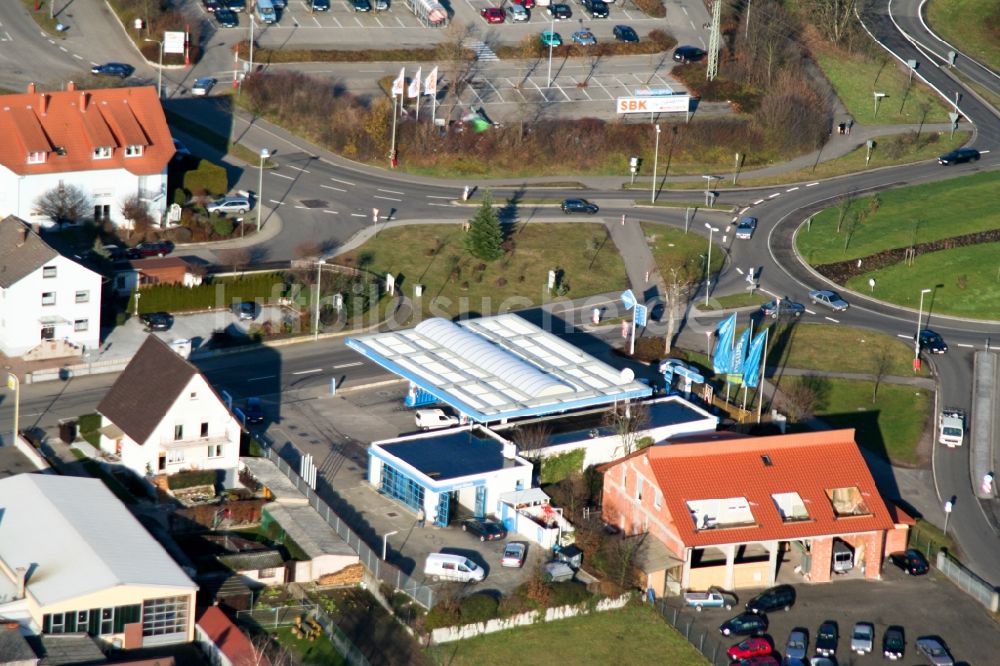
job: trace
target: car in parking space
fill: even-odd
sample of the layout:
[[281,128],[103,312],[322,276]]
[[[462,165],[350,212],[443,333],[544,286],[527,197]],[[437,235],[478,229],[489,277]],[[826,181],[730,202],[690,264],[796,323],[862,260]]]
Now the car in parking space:
[[91,73],[96,75],[111,76],[116,76],[123,79],[127,78],[133,74],[136,68],[128,64],[115,62],[101,64],[92,66]]
[[239,26],[239,19],[237,13],[231,9],[220,9],[215,12],[214,17],[216,22],[220,27],[227,28],[234,28]]
[[794,605],[796,598],[795,588],[790,585],[779,585],[767,589],[752,598],[747,602],[746,607],[747,611],[754,614],[763,614],[777,610],[781,610],[788,611]]
[[919,348],[933,354],[943,354],[948,351],[948,347],[941,335],[934,331],[929,329],[922,329],[917,337],[919,342]]
[[851,636],[851,641],[850,645],[851,651],[861,655],[869,653],[872,651],[874,643],[874,627],[871,623],[865,622],[858,622],[854,624]]
[[674,61],[684,64],[701,60],[705,56],[706,52],[698,47],[690,46],[679,46],[674,51],[672,56]]
[[210,203],[205,206],[208,213],[223,213],[221,214],[232,213],[243,214],[252,208],[248,197],[236,196],[226,196]]
[[147,329],[153,331],[165,331],[170,329],[173,323],[173,317],[169,313],[160,311],[161,312],[154,312],[141,314],[139,318]]
[[980,158],[980,151],[970,148],[960,148],[940,156],[938,159],[939,164],[944,165],[949,165],[969,162],[970,161],[978,161]]
[[254,397],[250,397],[246,401],[243,411],[246,424],[261,424],[264,420],[264,412],[260,398]]
[[272,0],[272,4],[276,9],[283,10],[287,8],[287,0]]
[[546,9],[546,13],[549,17],[553,17],[555,21],[567,20],[571,19],[572,15],[571,9],[568,4],[557,3],[555,4],[550,4]]
[[559,33],[551,31],[543,31],[541,34],[541,43],[545,46],[562,46],[562,39]]
[[616,25],[613,29],[613,34],[616,40],[617,41],[629,43],[636,43],[640,41],[636,32],[632,27],[625,25]]
[[355,12],[370,12],[372,8],[370,0],[352,0],[352,7]]
[[593,215],[599,211],[599,207],[595,204],[591,203],[584,199],[574,198],[564,200],[561,204],[561,209],[565,214],[576,213],[585,213]]
[[816,655],[809,660],[809,666],[838,666],[838,664],[835,657],[825,657]]
[[388,0],[375,0],[374,7],[375,12],[382,12],[389,11],[390,5]]
[[834,657],[836,653],[839,637],[838,625],[836,621],[831,620],[827,620],[820,625],[815,638],[815,651],[819,656],[828,657]]
[[472,518],[463,521],[461,525],[462,531],[471,533],[477,536],[481,542],[497,540],[501,540],[507,537],[507,531],[502,524],[495,520],[489,519],[484,519]]
[[528,10],[533,9],[536,5],[536,0],[511,0],[511,4],[518,5],[523,7]]
[[153,257],[163,257],[170,253],[174,248],[174,244],[170,241],[148,241],[140,243],[134,247],[127,250],[125,255],[130,259],[139,259]]
[[311,0],[307,3],[312,11],[330,11],[330,0]]
[[226,7],[230,10],[234,12],[246,12],[246,0],[226,0]]
[[253,321],[258,316],[260,309],[255,301],[242,301],[233,305],[233,311],[239,321]]
[[849,304],[840,297],[836,292],[829,290],[816,290],[809,292],[809,297],[811,302],[829,307],[835,311],[843,311],[849,308]]
[[527,9],[523,5],[511,4],[506,7],[506,13],[511,22],[524,22],[530,20],[530,15]]
[[195,96],[204,96],[208,95],[217,82],[217,79],[210,77],[203,77],[195,79],[191,89],[191,94]]
[[525,561],[527,549],[527,544],[523,542],[517,542],[513,541],[506,544],[501,559],[501,566],[505,567],[518,568],[522,567]]
[[760,635],[767,631],[768,625],[767,615],[745,612],[729,619],[720,625],[719,630],[724,636],[737,635]]
[[921,552],[915,549],[908,549],[905,551],[890,554],[890,561],[909,575],[923,575],[929,572],[929,563]]
[[214,13],[223,8],[219,1],[220,0],[202,0],[203,4],[205,10],[210,13]]
[[745,240],[751,240],[757,225],[757,218],[749,216],[744,216],[739,219],[736,228],[735,235],[736,239]]
[[596,45],[597,41],[592,32],[588,29],[583,29],[572,34],[571,38],[574,43],[584,46]]
[[602,0],[581,0],[581,3],[586,13],[590,15],[593,18],[607,18],[609,14],[609,9],[607,3]]
[[883,638],[882,646],[883,658],[891,660],[900,660],[904,657],[905,649],[905,633],[903,627],[896,625],[891,625],[886,628]]
[[925,636],[917,639],[915,643],[917,650],[921,653],[935,666],[954,666],[955,663],[949,651],[942,641],[937,636]]
[[505,19],[505,11],[499,7],[485,7],[480,12],[481,17],[488,23],[493,24],[503,23]]
[[762,637],[752,637],[744,640],[739,643],[728,648],[727,655],[731,661],[736,661],[754,656],[767,655],[773,653],[773,648],[769,639]]
[[798,659],[803,660],[807,658],[809,639],[808,631],[800,627],[796,627],[790,633],[785,646],[785,657],[788,659]]
[[777,301],[772,300],[764,304],[760,307],[760,314],[765,317],[775,318],[787,316],[798,317],[802,315],[805,311],[805,307],[801,304],[786,299],[782,299]]

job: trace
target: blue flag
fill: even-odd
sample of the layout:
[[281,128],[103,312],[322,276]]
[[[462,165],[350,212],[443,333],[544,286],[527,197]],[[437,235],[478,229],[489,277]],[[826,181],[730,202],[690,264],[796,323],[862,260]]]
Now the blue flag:
[[746,352],[750,342],[750,328],[746,328],[740,336],[733,349],[728,370],[728,374],[740,375],[743,371]]
[[713,371],[717,374],[723,374],[727,372],[731,357],[733,341],[736,323],[736,312],[720,322],[717,329],[719,340],[712,358],[713,364]]
[[765,345],[767,330],[761,332],[753,339],[744,365],[743,378],[742,383],[746,386],[752,388],[756,388],[760,379],[761,363]]

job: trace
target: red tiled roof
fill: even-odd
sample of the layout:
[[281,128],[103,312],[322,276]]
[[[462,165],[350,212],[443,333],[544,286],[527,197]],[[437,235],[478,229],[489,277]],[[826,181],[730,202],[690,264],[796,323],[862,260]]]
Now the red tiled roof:
[[[696,443],[660,445],[644,449],[679,537],[688,546],[698,547],[759,540],[782,540],[893,529],[894,523],[877,489],[873,478],[855,442],[853,429]],[[687,501],[744,497],[748,502],[756,524],[744,527],[731,527],[696,530]],[[826,493],[827,489],[857,487],[870,513],[862,516],[837,517]],[[797,492],[809,514],[809,521],[783,522],[771,494]]]
[[[28,93],[5,95],[0,102],[0,133],[6,140],[0,143],[0,163],[15,173],[25,175],[123,168],[134,175],[150,175],[162,173],[175,151],[164,113],[154,87],[132,87],[79,91],[70,86],[68,90],[42,93],[33,91],[33,85]],[[111,159],[93,159],[94,148],[112,147]],[[125,147],[132,145],[144,146],[142,156],[125,157]],[[44,163],[27,164],[28,153],[47,153]]]
[[198,626],[205,634],[233,664],[254,664],[260,666],[270,666],[270,662],[265,655],[259,655],[259,659],[248,637],[238,629],[218,606],[211,606],[204,610],[198,617],[196,621]]

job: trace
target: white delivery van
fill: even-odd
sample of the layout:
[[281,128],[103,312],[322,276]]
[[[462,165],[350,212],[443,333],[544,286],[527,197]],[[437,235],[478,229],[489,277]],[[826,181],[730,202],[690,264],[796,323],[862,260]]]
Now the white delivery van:
[[430,553],[425,560],[424,573],[436,581],[444,579],[462,582],[479,582],[485,579],[485,571],[474,562],[463,556],[443,553]]
[[451,427],[459,424],[459,419],[453,416],[446,414],[442,409],[424,409],[415,411],[415,422],[417,427],[422,430],[445,428]]

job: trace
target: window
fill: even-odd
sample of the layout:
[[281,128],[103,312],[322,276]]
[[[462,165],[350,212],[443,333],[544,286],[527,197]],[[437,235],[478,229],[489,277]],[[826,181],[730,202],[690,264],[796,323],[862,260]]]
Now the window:
[[826,493],[832,505],[834,512],[837,517],[844,517],[866,515],[870,515],[871,512],[865,503],[864,495],[857,486],[840,488],[827,489]]
[[82,290],[75,293],[75,303],[89,303],[89,290]]
[[42,306],[49,306],[56,304],[56,292],[42,292]]
[[142,156],[143,152],[143,146],[139,145],[127,145],[125,151],[125,156],[127,157]]
[[89,326],[89,319],[79,319],[74,321],[74,332],[84,332],[88,330]]
[[654,506],[658,509],[662,507],[662,495],[661,490],[657,489],[655,494],[654,501]]
[[188,399],[195,400],[197,399],[197,392],[191,392]]
[[138,622],[141,618],[141,606],[137,604],[116,607],[75,610],[62,613],[47,614],[43,616],[43,634],[57,634],[81,632],[93,636],[123,633],[126,625]]
[[696,529],[700,530],[750,525],[755,524],[755,520],[747,499],[743,497],[728,498],[688,501],[687,505]]
[[803,501],[797,492],[789,492],[785,493],[778,493],[772,494],[772,499],[776,507],[781,518],[785,522],[791,522],[809,520],[810,517]]
[[167,464],[179,464],[184,462],[184,453],[183,449],[176,449],[168,451],[167,459]]
[[27,164],[33,164],[44,163],[46,160],[46,152],[32,152],[28,153],[27,160]]
[[277,569],[273,568],[260,569],[257,576],[261,579],[272,578],[277,574]]
[[174,440],[179,441],[183,439],[183,425],[175,425],[174,432]]
[[643,483],[643,479],[641,476],[637,476],[635,497],[637,501],[641,502],[642,498]]
[[622,470],[622,478],[621,482],[623,489],[625,489],[627,485],[627,469],[628,468],[623,465]]
[[110,634],[113,632],[114,608],[101,608],[101,616],[100,633],[101,635]]
[[207,454],[209,458],[221,458],[223,455],[223,444],[217,444],[215,445],[209,445],[207,448]]
[[416,510],[424,505],[424,487],[419,483],[408,476],[403,471],[384,463],[382,468],[379,492],[396,499]]
[[189,597],[178,596],[144,601],[142,614],[143,636],[157,636],[186,633],[187,629],[189,608]]
[[57,266],[43,266],[43,278],[53,278],[57,277]]
[[111,147],[102,146],[94,149],[93,154],[93,159],[109,159],[112,155],[112,151]]
[[203,438],[208,437],[209,433],[209,426],[208,422],[202,422],[200,425],[200,436]]

